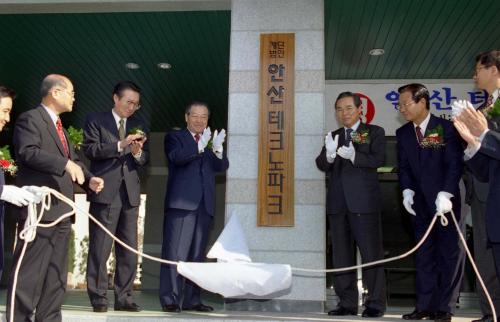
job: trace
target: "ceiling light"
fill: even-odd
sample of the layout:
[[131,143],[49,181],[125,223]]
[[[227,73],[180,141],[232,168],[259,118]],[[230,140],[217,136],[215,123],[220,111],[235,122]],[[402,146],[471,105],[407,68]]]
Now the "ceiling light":
[[171,67],[172,66],[168,63],[160,62],[162,63],[158,63],[157,66],[158,68],[163,69],[170,69]]
[[130,63],[126,63],[125,66],[128,69],[139,69],[140,67],[137,63],[129,62]]
[[380,48],[377,48],[373,49],[369,51],[369,55],[374,56],[380,56],[384,54],[385,53],[384,49]]

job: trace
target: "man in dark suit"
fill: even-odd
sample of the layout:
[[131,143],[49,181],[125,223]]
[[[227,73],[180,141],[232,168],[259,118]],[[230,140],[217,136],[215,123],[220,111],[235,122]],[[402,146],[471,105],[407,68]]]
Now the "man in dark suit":
[[[473,229],[474,253],[474,258],[479,271],[496,308],[500,309],[500,283],[495,270],[493,253],[488,241],[485,213],[489,186],[487,182],[481,182],[467,167],[466,170],[467,179],[466,183],[468,201],[471,205]],[[485,103],[480,106],[478,110],[483,110],[489,108],[498,98],[498,90],[500,86],[500,51],[491,51],[482,53],[476,56],[475,74],[473,78],[477,89],[486,90],[489,96]],[[479,282],[477,282],[476,287],[480,300],[480,306],[483,317],[472,322],[492,322],[493,317],[490,306]],[[488,127],[492,130],[499,131],[499,117],[490,120]],[[496,315],[500,314],[499,310]]]
[[[89,115],[86,121],[82,149],[91,162],[90,170],[94,173],[102,177],[107,183],[101,193],[90,196],[90,212],[109,230],[128,245],[137,249],[137,227],[140,199],[140,182],[138,174],[138,169],[146,164],[149,154],[145,144],[146,136],[141,133],[127,134],[133,129],[145,129],[144,124],[133,115],[140,108],[140,88],[131,81],[119,82],[114,88],[113,95],[114,107],[109,111],[97,113]],[[107,293],[108,285],[107,267],[106,263],[110,255],[113,242],[110,236],[90,220],[89,227],[89,248],[87,266],[87,290],[94,312],[106,312],[108,305]],[[116,267],[114,276],[115,310],[140,311],[140,307],[135,303],[132,297],[133,283],[136,275],[137,255],[127,250],[119,244],[115,244]]]
[[[383,259],[382,233],[380,212],[381,208],[381,193],[376,169],[384,164],[385,156],[385,133],[382,127],[362,123],[360,117],[362,110],[360,97],[350,92],[343,92],[337,98],[335,105],[336,116],[344,126],[328,134],[325,139],[325,145],[316,159],[317,167],[328,174],[329,182],[327,198],[327,212],[330,225],[330,233],[332,244],[333,268],[352,266],[356,264],[354,241],[360,250],[363,263]],[[386,308],[386,295],[384,271],[382,265],[363,269],[363,280],[368,292],[362,317],[382,317]],[[334,289],[340,300],[338,307],[327,314],[336,316],[356,315],[358,310],[358,295],[356,271],[350,271],[334,274]]]
[[[498,202],[500,195],[500,154],[498,153],[500,136],[499,132],[500,117],[499,113],[500,105],[500,50],[494,50],[477,55],[476,62],[474,80],[478,88],[487,90],[489,97],[480,112],[470,109],[466,109],[454,119],[454,124],[462,137],[468,144],[465,154],[466,164],[474,175],[474,182],[479,181],[487,183],[489,187],[486,201],[484,214],[473,209],[472,214],[473,218],[484,221],[478,223],[483,230],[484,242],[475,257],[478,267],[496,308],[498,310],[499,293],[498,285],[500,278],[500,240],[498,233],[500,222],[497,209]],[[488,322],[493,321],[492,313],[488,304],[482,302],[483,318],[474,321]],[[496,276],[492,276],[491,267],[492,258],[495,264]],[[482,290],[478,290],[480,296],[484,297]],[[476,243],[476,234],[474,238]],[[488,115],[487,119],[484,114]]]
[[[60,192],[70,199],[74,198],[73,182],[87,186],[95,193],[99,192],[104,184],[102,179],[94,176],[80,163],[71,143],[67,139],[68,135],[62,126],[59,115],[66,112],[71,112],[74,100],[73,84],[66,76],[53,74],[46,76],[41,85],[41,105],[20,115],[16,123],[13,140],[18,170],[16,178],[19,186],[46,186]],[[14,321],[29,321],[34,313],[35,321],[61,321],[61,308],[66,288],[69,239],[71,227],[71,218],[66,218],[53,227],[46,228],[38,227],[35,239],[28,245],[19,270],[15,300]],[[45,210],[41,223],[51,223],[64,214],[72,211],[72,207],[53,197],[49,210]],[[18,239],[14,253],[13,266],[17,265],[24,242]],[[21,208],[18,219],[18,232],[22,229],[27,216],[26,208]],[[10,277],[7,301],[7,313],[10,309],[14,272],[14,268]]]
[[[32,193],[24,189],[11,185],[5,185],[5,181],[4,174],[5,170],[2,164],[0,167],[0,278],[2,274],[4,261],[4,200],[18,206],[25,206],[30,202],[35,202],[36,198]],[[15,97],[15,92],[5,87],[0,85],[0,131],[2,131],[4,127],[10,120],[10,113],[12,109],[13,100]],[[4,156],[0,156],[0,160],[3,160]]]
[[[225,129],[219,133],[215,131],[211,147],[207,147],[211,137],[210,128],[207,128],[209,113],[207,104],[200,102],[193,102],[187,106],[185,113],[187,128],[167,133],[165,140],[165,152],[168,162],[168,174],[167,191],[165,199],[165,209],[162,254],[162,258],[175,261],[199,262],[203,261],[209,229],[215,210],[215,181],[216,173],[227,171],[229,163],[222,146],[225,136]],[[178,274],[175,266],[167,265],[162,265],[160,275],[160,302],[164,311],[169,312],[180,312],[180,310],[213,311],[212,307],[202,304],[200,296],[200,288],[189,280],[185,282],[183,277]]]
[[[420,240],[427,229],[436,212],[444,214],[452,221],[450,212],[453,208],[456,220],[463,226],[460,214],[460,203],[459,182],[463,171],[462,152],[459,138],[450,121],[433,116],[429,111],[429,92],[423,84],[409,84],[399,88],[399,110],[408,122],[396,131],[400,188],[403,192],[403,204],[408,212],[413,215],[412,222],[416,241]],[[425,243],[416,252],[416,288],[417,298],[415,310],[411,313],[403,315],[404,320],[413,320],[433,318],[437,321],[450,321],[456,304],[463,272],[464,252],[460,246],[457,232],[452,224],[444,227],[437,222]]]

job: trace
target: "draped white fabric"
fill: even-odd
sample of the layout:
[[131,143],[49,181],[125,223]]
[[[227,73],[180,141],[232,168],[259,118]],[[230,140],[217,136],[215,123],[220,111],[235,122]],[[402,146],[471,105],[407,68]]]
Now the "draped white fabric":
[[285,290],[291,287],[292,278],[290,265],[258,263],[252,263],[243,231],[236,216],[233,214],[216,242],[209,252],[207,257],[217,259],[218,263],[194,263],[180,262],[177,267],[179,273],[197,284],[204,289],[228,297],[255,296],[268,296]]

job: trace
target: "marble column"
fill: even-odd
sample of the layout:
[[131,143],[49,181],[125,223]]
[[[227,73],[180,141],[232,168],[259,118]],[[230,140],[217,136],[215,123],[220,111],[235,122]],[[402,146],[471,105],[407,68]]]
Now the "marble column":
[[[322,0],[232,0],[231,16],[230,73],[228,114],[228,154],[230,162],[226,185],[226,216],[235,212],[245,231],[253,262],[286,263],[296,267],[325,268],[325,186],[324,175],[316,168],[315,159],[322,147],[325,123],[324,90],[325,85],[324,60],[324,4]],[[259,38],[261,33],[295,33],[295,206],[295,227],[257,227],[257,196],[259,97]],[[268,301],[226,301],[226,309],[245,310],[310,311],[322,311],[325,299],[325,274],[301,274],[294,274],[292,288],[287,294]]]

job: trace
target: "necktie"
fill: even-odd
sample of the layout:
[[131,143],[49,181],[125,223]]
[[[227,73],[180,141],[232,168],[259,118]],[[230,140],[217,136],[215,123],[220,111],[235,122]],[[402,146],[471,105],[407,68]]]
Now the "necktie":
[[119,130],[118,128],[119,134],[119,139],[122,140],[125,138],[125,134],[124,119],[120,119],[119,124]]
[[56,122],[56,130],[64,150],[66,156],[69,157],[69,148],[63,131],[62,124],[62,123],[59,117]]
[[422,131],[421,133],[421,128],[419,126],[415,126],[417,127],[415,128],[418,141],[419,145],[422,142],[423,138]]
[[352,131],[353,133],[353,129],[349,129],[351,128],[347,129],[346,130],[346,135],[345,139],[344,146],[348,146],[352,139],[351,136]]
[[200,139],[200,135],[198,134],[199,133],[195,134],[194,138],[197,143],[198,143],[199,139]]
[[489,96],[486,102],[486,107],[488,107],[492,105],[493,103],[493,95],[489,95]]

